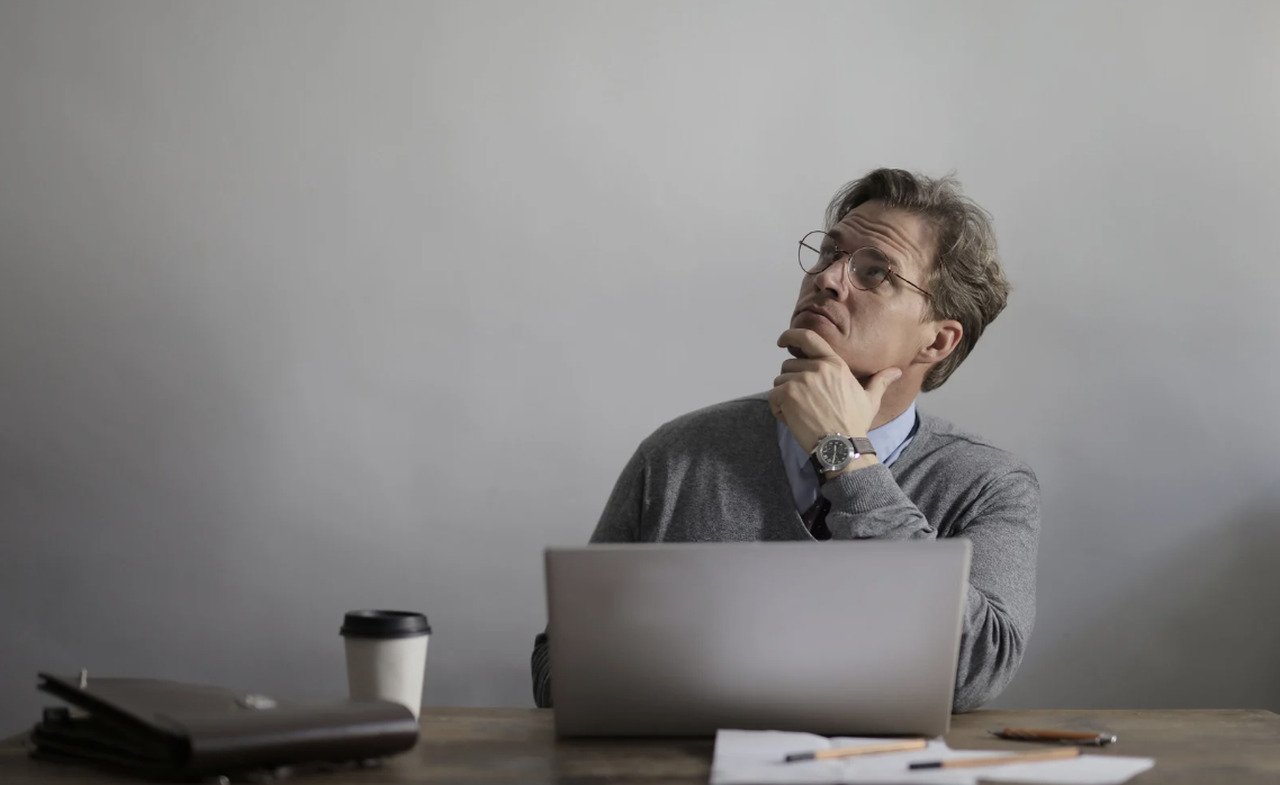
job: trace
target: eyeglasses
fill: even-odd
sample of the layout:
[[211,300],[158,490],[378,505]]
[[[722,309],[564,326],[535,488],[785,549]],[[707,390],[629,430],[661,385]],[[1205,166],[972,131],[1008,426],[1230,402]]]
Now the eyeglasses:
[[864,247],[850,253],[839,248],[830,234],[820,229],[807,233],[799,242],[798,258],[801,269],[808,275],[817,275],[834,263],[845,262],[844,274],[854,287],[866,291],[874,290],[891,276],[900,280],[918,291],[924,296],[931,299],[931,294],[896,272],[892,264],[884,254],[874,247]]

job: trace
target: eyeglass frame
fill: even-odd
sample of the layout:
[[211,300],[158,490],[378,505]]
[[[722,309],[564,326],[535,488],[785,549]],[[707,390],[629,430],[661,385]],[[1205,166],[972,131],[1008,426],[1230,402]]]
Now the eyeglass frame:
[[[850,284],[861,291],[874,291],[892,275],[915,289],[928,299],[932,300],[932,294],[903,276],[894,269],[894,262],[875,246],[863,246],[852,252],[846,251],[835,244],[836,238],[824,230],[812,230],[804,235],[798,242],[797,257],[799,266],[806,275],[817,275],[829,268],[833,264],[844,263],[844,273]],[[871,251],[885,259],[887,277],[868,290],[858,286],[850,272],[853,267],[853,257],[864,250]],[[813,273],[805,268],[801,255],[804,248],[816,252],[821,260],[823,252],[805,243],[813,234],[821,234],[832,241],[833,248],[837,253],[837,258]],[[839,259],[838,254],[843,254],[844,259]]]

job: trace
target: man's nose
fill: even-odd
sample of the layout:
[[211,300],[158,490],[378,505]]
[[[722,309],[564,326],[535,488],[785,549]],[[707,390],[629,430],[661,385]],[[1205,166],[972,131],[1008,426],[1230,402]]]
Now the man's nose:
[[847,272],[848,262],[846,258],[841,258],[813,276],[815,289],[826,290],[832,299],[842,301],[847,295],[849,287]]

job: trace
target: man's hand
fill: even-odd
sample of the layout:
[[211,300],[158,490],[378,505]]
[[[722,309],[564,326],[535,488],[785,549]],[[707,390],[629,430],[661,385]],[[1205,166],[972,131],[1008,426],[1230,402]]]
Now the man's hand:
[[903,375],[900,369],[892,367],[876,373],[863,388],[848,366],[816,332],[801,327],[785,330],[778,340],[778,346],[787,348],[802,357],[784,361],[768,399],[775,417],[784,422],[804,449],[811,452],[821,437],[838,432],[851,437],[866,437],[879,410],[881,400],[888,386]]

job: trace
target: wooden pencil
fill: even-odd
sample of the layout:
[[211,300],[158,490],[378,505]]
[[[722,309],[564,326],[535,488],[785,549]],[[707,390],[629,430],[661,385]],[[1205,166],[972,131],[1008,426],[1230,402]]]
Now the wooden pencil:
[[909,764],[909,769],[967,768],[1003,765],[1072,758],[1080,755],[1079,747],[1064,747],[1004,756],[989,756],[973,758],[958,758],[938,761],[914,763]]

